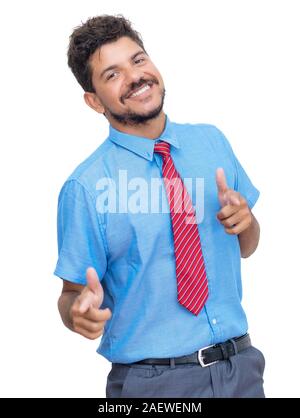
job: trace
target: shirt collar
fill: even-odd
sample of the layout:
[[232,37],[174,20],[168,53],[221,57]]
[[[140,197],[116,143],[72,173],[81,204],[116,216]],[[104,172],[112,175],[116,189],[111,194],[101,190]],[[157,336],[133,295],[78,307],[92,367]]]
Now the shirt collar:
[[116,144],[131,151],[148,160],[152,161],[153,159],[154,144],[159,141],[164,141],[169,143],[175,147],[180,148],[179,142],[175,132],[174,126],[166,115],[165,127],[161,135],[157,138],[152,140],[144,137],[127,134],[117,130],[110,125],[109,126],[109,139]]

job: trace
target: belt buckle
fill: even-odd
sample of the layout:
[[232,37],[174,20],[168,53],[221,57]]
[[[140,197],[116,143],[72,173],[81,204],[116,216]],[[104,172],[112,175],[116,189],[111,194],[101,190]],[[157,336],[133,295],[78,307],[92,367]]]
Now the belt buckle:
[[198,351],[198,360],[200,364],[202,367],[206,367],[216,363],[220,361],[218,360],[205,364],[203,360],[204,360],[204,355],[203,357],[202,351],[215,346],[215,344],[214,344],[204,347]]

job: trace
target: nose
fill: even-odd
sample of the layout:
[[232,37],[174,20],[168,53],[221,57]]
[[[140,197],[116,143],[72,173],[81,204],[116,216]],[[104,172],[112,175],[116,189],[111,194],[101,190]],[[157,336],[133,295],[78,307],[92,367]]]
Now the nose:
[[127,70],[126,75],[126,82],[127,86],[128,86],[133,83],[137,83],[144,75],[143,71],[140,70],[142,69],[136,68],[131,68]]

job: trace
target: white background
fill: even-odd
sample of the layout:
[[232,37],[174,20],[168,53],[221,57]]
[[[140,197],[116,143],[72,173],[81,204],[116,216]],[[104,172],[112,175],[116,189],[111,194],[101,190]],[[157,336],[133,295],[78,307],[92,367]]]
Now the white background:
[[146,49],[163,75],[167,91],[165,109],[171,120],[179,122],[203,122],[216,124],[229,139],[236,154],[262,195],[253,211],[261,225],[261,240],[259,248],[253,256],[243,261],[244,307],[247,313],[253,343],[264,352],[266,358],[265,389],[267,397],[300,397],[299,282],[299,118],[300,76],[299,45],[300,33],[298,1],[255,0],[159,1],[50,1],[15,1],[1,2],[1,50],[1,165],[1,287],[0,310],[1,329],[0,358],[0,396],[42,397],[105,397],[106,377],[111,364],[95,352],[99,342],[87,340],[62,326],[56,305],[62,282],[52,274],[56,263],[56,206],[60,187],[71,171],[105,139],[108,129],[106,120],[87,107],[83,100],[83,92],[67,66],[66,57],[68,38],[74,28],[89,17],[105,13],[112,14],[121,13],[131,20],[143,37]]

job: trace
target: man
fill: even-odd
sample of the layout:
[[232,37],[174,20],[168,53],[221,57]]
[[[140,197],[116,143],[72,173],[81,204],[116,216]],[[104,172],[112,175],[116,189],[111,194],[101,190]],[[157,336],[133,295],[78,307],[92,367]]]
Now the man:
[[[106,117],[109,123],[109,136],[94,153],[76,168],[61,190],[58,207],[58,234],[59,256],[55,272],[63,281],[63,289],[58,304],[62,320],[67,327],[89,339],[102,337],[98,352],[113,364],[107,380],[106,397],[264,397],[263,384],[264,357],[260,351],[251,345],[246,317],[241,305],[242,290],[241,286],[240,257],[250,257],[258,245],[259,225],[251,211],[259,195],[240,164],[223,134],[215,126],[200,124],[177,124],[170,121],[163,110],[165,91],[163,80],[146,51],[140,36],[124,17],[104,15],[90,19],[72,32],[68,53],[68,64],[85,92],[84,99],[88,106]],[[161,180],[160,197],[155,192],[155,180]],[[196,190],[191,181],[196,181]]]

